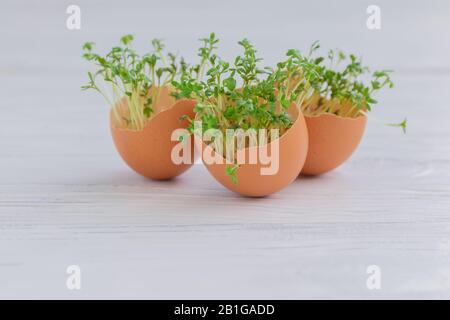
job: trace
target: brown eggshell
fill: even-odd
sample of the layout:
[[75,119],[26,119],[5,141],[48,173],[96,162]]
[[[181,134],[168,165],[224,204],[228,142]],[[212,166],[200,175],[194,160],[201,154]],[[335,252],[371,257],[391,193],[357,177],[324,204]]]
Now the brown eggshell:
[[110,122],[112,135],[115,145],[122,159],[135,171],[145,177],[158,180],[164,180],[173,178],[179,175],[191,167],[194,162],[194,145],[192,135],[190,140],[191,160],[190,164],[173,164],[171,157],[172,148],[180,142],[171,140],[172,132],[178,128],[186,128],[189,124],[187,120],[180,121],[180,117],[186,115],[192,118],[194,117],[193,107],[197,104],[192,100],[181,100],[173,104],[172,99],[162,95],[161,101],[155,108],[157,113],[147,122],[143,130],[135,130],[123,129],[116,126],[111,112]]
[[322,114],[318,116],[305,116],[306,124],[308,129],[309,139],[309,146],[306,161],[300,174],[307,175],[318,175],[329,171],[337,167],[350,157],[359,144],[364,132],[367,120],[366,116],[362,115],[356,118],[347,118],[341,117],[331,114]]
[[[261,197],[269,195],[278,191],[287,186],[296,179],[302,168],[306,157],[308,145],[308,133],[303,115],[299,114],[292,127],[279,138],[279,168],[278,172],[272,175],[262,175],[260,171],[261,167],[268,167],[258,160],[255,164],[246,163],[240,165],[236,172],[238,183],[234,184],[231,180],[230,176],[226,174],[226,167],[233,165],[225,164],[207,164],[204,158],[205,152],[212,155],[223,159],[221,155],[217,153],[209,146],[202,142],[203,150],[202,158],[205,165],[209,172],[214,176],[217,181],[230,190],[245,196],[254,197]],[[253,148],[263,148],[263,152],[267,152],[271,156],[272,141],[270,144],[258,147],[250,147]],[[248,156],[250,148],[241,150]]]

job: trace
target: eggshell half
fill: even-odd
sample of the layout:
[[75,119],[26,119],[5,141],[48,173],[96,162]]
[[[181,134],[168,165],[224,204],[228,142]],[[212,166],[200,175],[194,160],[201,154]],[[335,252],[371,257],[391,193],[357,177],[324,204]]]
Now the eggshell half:
[[360,142],[365,130],[367,120],[366,116],[362,115],[356,118],[347,118],[341,117],[331,114],[322,114],[318,116],[305,116],[309,137],[309,146],[306,161],[300,174],[309,175],[319,175],[334,169],[348,159],[357,147]]
[[[247,163],[240,165],[236,172],[238,183],[234,184],[231,180],[230,176],[226,174],[226,167],[232,165],[222,164],[207,164],[203,155],[206,153],[223,159],[221,155],[217,153],[209,146],[202,142],[203,148],[202,158],[206,167],[216,180],[228,189],[245,196],[254,197],[263,197],[279,191],[287,186],[296,179],[302,168],[306,157],[308,145],[308,134],[304,117],[300,112],[291,128],[282,135],[279,139],[279,163],[278,172],[272,175],[262,175],[260,169],[268,166],[261,163],[259,157],[257,163],[253,164]],[[263,148],[263,151],[270,155],[273,142],[269,144],[258,147],[250,147],[253,148]],[[247,148],[240,151],[248,154],[251,148]]]
[[193,100],[180,100],[174,104],[170,97],[162,96],[158,106],[155,107],[157,113],[147,122],[143,130],[135,131],[137,130],[122,129],[115,125],[115,121],[112,112],[110,116],[110,123],[113,140],[118,151],[123,160],[136,172],[145,177],[158,180],[164,180],[173,178],[179,175],[191,167],[194,162],[194,140],[191,134],[191,139],[184,142],[191,144],[185,149],[190,150],[191,161],[187,164],[175,164],[171,158],[172,148],[180,142],[171,140],[172,132],[179,128],[187,128],[189,124],[187,120],[180,121],[180,117],[186,115],[192,118],[194,117],[193,109],[197,103]]

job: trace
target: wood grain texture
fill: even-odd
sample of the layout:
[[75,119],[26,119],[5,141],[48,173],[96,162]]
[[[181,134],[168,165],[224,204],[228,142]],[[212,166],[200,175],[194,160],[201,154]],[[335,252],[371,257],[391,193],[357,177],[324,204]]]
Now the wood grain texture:
[[[450,11],[448,1],[420,3],[379,1],[383,22],[381,31],[369,31],[365,26],[367,2],[302,1],[260,1],[255,15],[249,15],[253,6],[245,2],[177,1],[78,2],[82,10],[82,30],[69,32],[65,27],[67,3],[58,1],[31,3],[20,1],[2,1],[0,13],[0,35],[2,39],[0,70],[2,97],[0,106],[0,298],[363,298],[450,298],[450,90],[450,41]],[[339,47],[363,53],[366,62],[378,67],[394,69],[396,89],[379,96],[380,103],[371,115],[364,139],[351,160],[335,171],[317,178],[301,178],[281,192],[264,199],[243,198],[224,190],[200,164],[174,181],[158,182],[146,180],[131,172],[119,158],[110,139],[105,103],[93,93],[82,93],[79,88],[85,80],[87,67],[80,58],[80,47],[85,40],[95,40],[102,49],[111,46],[125,32],[137,34],[138,47],[145,48],[147,38],[165,37],[168,45],[195,57],[195,40],[214,29],[223,40],[223,54],[228,57],[237,53],[236,41],[245,36],[252,38],[269,64],[277,60],[288,47],[306,48],[312,40],[320,39],[325,47]],[[77,263],[82,269],[82,291],[66,290],[66,266]],[[379,265],[382,271],[382,290],[371,291],[366,288],[366,266]],[[408,135],[381,123],[397,121],[408,116]],[[232,16],[234,24],[224,18]]]

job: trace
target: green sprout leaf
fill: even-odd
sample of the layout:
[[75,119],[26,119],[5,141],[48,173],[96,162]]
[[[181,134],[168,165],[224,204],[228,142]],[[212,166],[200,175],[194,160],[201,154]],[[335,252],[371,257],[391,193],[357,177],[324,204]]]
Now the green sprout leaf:
[[153,109],[149,107],[144,107],[143,111],[145,116],[148,118],[152,115],[153,111]]
[[179,122],[182,122],[186,120],[190,120],[190,117],[187,115],[183,115],[179,118]]
[[128,35],[123,36],[120,40],[123,45],[127,46],[134,40],[134,36],[130,34],[126,34]]
[[95,42],[87,42],[83,45],[82,49],[86,51],[91,51],[93,47],[94,43]]
[[388,124],[388,126],[395,127],[400,127],[405,135],[406,133],[407,123],[407,119],[405,118],[402,122],[398,123]]
[[236,80],[232,77],[225,79],[223,83],[224,83],[224,85],[228,90],[233,91],[236,87]]
[[236,166],[227,166],[226,169],[226,173],[230,178],[233,184],[237,185],[238,183],[237,173],[237,169],[241,166],[238,165],[234,165]]

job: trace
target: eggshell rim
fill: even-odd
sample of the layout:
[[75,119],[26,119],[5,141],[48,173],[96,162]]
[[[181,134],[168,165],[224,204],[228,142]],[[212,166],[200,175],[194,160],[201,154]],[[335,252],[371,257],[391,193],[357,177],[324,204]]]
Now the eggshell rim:
[[327,113],[326,112],[316,115],[309,115],[303,114],[305,118],[318,118],[324,116],[324,117],[328,116],[332,118],[334,117],[335,118],[343,120],[355,121],[360,119],[361,118],[367,118],[367,115],[362,114],[356,117],[345,117],[331,113]]

